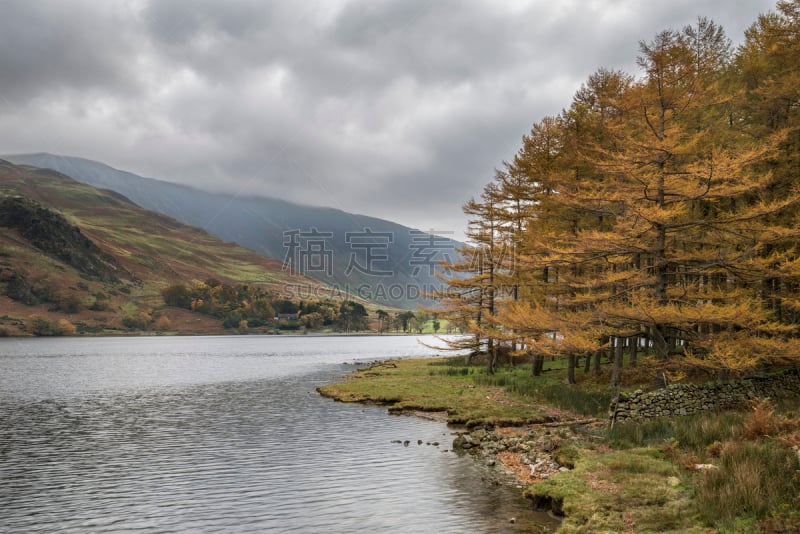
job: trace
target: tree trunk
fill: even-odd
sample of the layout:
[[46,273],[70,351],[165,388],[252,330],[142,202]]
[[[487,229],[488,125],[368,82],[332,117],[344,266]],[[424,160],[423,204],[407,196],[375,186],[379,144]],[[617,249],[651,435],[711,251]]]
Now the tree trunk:
[[601,359],[602,351],[603,350],[599,349],[594,352],[593,357],[593,375],[596,376],[600,374],[601,366]]
[[540,354],[537,354],[532,356],[532,370],[531,372],[532,376],[540,376],[543,370],[544,356]]
[[651,328],[654,354],[657,359],[662,360],[666,360],[669,355],[669,346],[666,335],[665,328],[660,326],[655,326]]
[[621,377],[623,358],[623,339],[616,336],[614,346],[614,357],[611,384],[614,387],[618,387],[621,382]]
[[487,365],[486,370],[487,374],[494,374],[495,368],[496,367],[497,351],[493,338],[489,337],[488,339],[487,352]]
[[638,345],[639,341],[637,336],[634,336],[628,339],[629,344],[630,364],[631,367],[635,367],[637,362],[637,357]]
[[570,354],[568,358],[568,364],[566,382],[568,384],[575,384],[575,377],[576,357],[574,354]]

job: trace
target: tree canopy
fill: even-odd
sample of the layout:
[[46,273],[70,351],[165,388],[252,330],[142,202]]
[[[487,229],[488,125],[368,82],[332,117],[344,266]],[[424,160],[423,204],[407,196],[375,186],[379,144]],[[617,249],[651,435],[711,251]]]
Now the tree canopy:
[[462,323],[474,334],[466,345],[489,352],[489,373],[499,344],[532,358],[534,373],[543,357],[566,357],[572,371],[580,357],[590,359],[613,349],[616,381],[623,347],[648,353],[659,371],[749,372],[770,364],[797,363],[800,358],[798,327],[800,269],[800,0],[779,1],[776,12],[761,16],[746,33],[744,42],[736,51],[720,26],[703,17],[680,30],[666,30],[640,45],[638,76],[601,68],[587,79],[564,111],[535,123],[512,161],[505,162],[479,198],[466,203],[471,243],[460,259],[446,266],[459,275],[449,280],[450,288],[436,295],[442,303],[442,317]]

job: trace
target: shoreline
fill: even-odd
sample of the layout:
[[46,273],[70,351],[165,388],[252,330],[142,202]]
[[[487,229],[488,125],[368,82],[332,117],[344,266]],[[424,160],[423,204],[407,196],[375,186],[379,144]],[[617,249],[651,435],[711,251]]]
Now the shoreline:
[[425,333],[421,334],[396,332],[388,333],[366,332],[322,332],[314,331],[306,333],[260,332],[227,332],[223,331],[211,333],[203,333],[172,331],[159,332],[155,331],[130,331],[126,332],[80,333],[65,335],[37,335],[30,333],[22,334],[0,335],[0,339],[21,339],[44,338],[53,339],[76,338],[110,338],[129,337],[133,338],[146,337],[221,337],[225,336],[258,337],[434,337],[441,336],[441,334]]
[[[449,446],[449,451],[461,456],[468,455],[472,461],[487,468],[489,475],[482,483],[501,484],[519,493],[520,498],[527,500],[529,512],[547,515],[547,522],[530,525],[523,523],[516,517],[509,518],[509,528],[513,525],[525,532],[533,532],[533,527],[538,532],[557,532],[565,519],[561,502],[548,499],[537,498],[529,494],[530,486],[568,468],[557,463],[551,453],[543,452],[547,445],[541,442],[541,438],[549,436],[553,427],[553,423],[534,424],[487,430],[483,428],[466,429],[463,425],[449,423],[447,411],[427,411],[413,410],[387,411],[387,415],[413,417],[442,423],[454,438]],[[537,476],[533,478],[531,466],[525,456],[536,453]],[[355,401],[359,404],[378,406],[386,404],[365,401]],[[560,425],[570,425],[569,421],[554,423]],[[545,519],[539,515],[539,520]]]
[[798,400],[794,395],[782,407],[765,398],[749,409],[710,412],[612,424],[607,416],[610,402],[603,385],[587,376],[581,384],[569,386],[563,383],[563,369],[554,366],[541,376],[531,377],[530,366],[506,366],[489,376],[481,366],[458,357],[389,359],[360,368],[341,382],[316,388],[321,395],[343,402],[382,405],[391,414],[405,414],[442,421],[453,431],[452,449],[492,468],[499,478],[508,477],[529,501],[533,510],[548,510],[562,521],[557,532],[725,532],[800,531],[800,475],[800,444]]
[[331,390],[338,385],[361,379],[368,379],[382,368],[395,368],[398,358],[374,361],[356,369],[355,373],[344,377],[345,382],[316,388],[317,392],[324,397],[340,402],[382,406],[387,409],[387,414],[416,417],[444,423],[454,437],[450,447],[453,452],[470,455],[474,460],[494,469],[495,478],[516,489],[528,500],[532,511],[544,512],[560,525],[564,519],[563,500],[538,497],[531,493],[531,487],[555,475],[574,468],[576,444],[585,441],[585,436],[580,437],[570,429],[575,425],[607,426],[608,422],[597,417],[577,417],[546,405],[539,405],[537,412],[542,413],[521,424],[484,425],[480,424],[472,426],[458,420],[450,406],[441,406],[429,409],[414,405],[407,406],[402,398],[376,398],[370,395],[354,396]]

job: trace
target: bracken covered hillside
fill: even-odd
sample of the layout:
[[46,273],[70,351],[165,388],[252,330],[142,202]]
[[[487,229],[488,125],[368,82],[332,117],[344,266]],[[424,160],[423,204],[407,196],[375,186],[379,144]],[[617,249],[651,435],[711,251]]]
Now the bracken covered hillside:
[[140,208],[121,195],[82,184],[54,171],[0,161],[0,327],[6,336],[27,333],[52,334],[128,332],[132,330],[151,330],[193,333],[222,332],[220,319],[190,311],[166,306],[161,294],[164,289],[176,284],[192,285],[211,279],[227,284],[253,286],[281,298],[329,296],[332,290],[320,283],[285,271],[280,261],[264,257],[231,243],[222,242],[203,231],[180,223],[168,217]]

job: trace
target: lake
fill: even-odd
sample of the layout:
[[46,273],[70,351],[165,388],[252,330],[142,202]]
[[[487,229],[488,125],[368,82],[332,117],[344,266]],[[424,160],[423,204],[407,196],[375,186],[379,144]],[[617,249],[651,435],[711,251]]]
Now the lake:
[[410,416],[391,416],[381,407],[338,403],[318,395],[314,389],[354,370],[354,363],[387,358],[436,354],[409,336],[212,336],[196,337],[60,338],[0,339],[0,532],[441,532],[543,532],[555,525],[543,514],[531,511],[517,488],[494,482],[493,470],[472,458],[449,451],[454,432],[443,423]]

